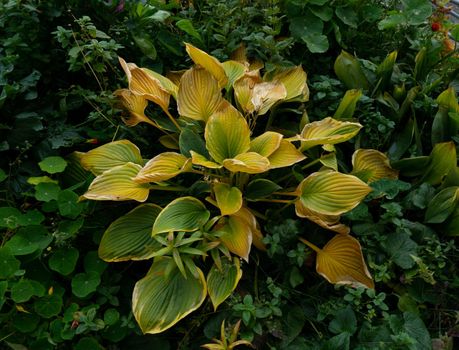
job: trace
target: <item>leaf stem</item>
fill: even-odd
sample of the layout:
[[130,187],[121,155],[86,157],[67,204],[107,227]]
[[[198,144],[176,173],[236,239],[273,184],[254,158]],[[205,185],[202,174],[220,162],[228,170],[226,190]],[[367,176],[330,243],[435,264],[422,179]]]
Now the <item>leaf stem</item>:
[[301,242],[302,242],[307,245],[307,246],[313,250],[318,253],[320,253],[322,250],[313,244],[306,240],[302,238],[299,238]]
[[167,109],[164,109],[164,111],[167,115],[171,121],[178,130],[179,131],[181,131],[182,130],[180,126],[175,119],[170,113]]
[[187,190],[187,188],[182,186],[167,186],[153,185],[149,185],[149,189],[152,190],[172,191],[183,191]]
[[273,199],[257,199],[256,202],[263,202],[280,203],[288,203],[290,204],[294,202],[296,200],[289,200]]
[[290,196],[297,197],[298,195],[298,193],[296,192],[274,192],[271,194],[285,196]]

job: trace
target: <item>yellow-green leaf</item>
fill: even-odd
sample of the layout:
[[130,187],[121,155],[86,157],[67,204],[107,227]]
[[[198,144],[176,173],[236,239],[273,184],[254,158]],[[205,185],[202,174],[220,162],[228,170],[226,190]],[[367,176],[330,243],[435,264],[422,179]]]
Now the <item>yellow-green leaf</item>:
[[240,190],[236,187],[232,187],[228,184],[222,183],[215,183],[213,187],[217,204],[221,212],[221,215],[230,215],[240,210],[242,206],[243,202],[242,194]]
[[120,63],[128,79],[129,89],[134,93],[140,95],[157,104],[165,111],[167,111],[169,106],[170,94],[166,89],[165,90],[158,79],[157,79],[147,71],[132,63],[126,63],[120,56],[119,59]]
[[207,222],[210,216],[210,213],[202,202],[193,197],[182,197],[174,200],[165,207],[158,216],[153,226],[152,235],[154,235],[165,232],[178,231],[192,232],[197,230]]
[[270,162],[267,158],[262,156],[257,153],[253,152],[248,152],[246,153],[242,153],[231,159],[226,159],[222,162],[224,167],[232,172],[241,172],[251,174],[255,174],[264,172],[270,169]]
[[258,223],[255,217],[247,207],[241,207],[241,209],[232,216],[236,216],[245,221],[246,224],[250,229],[252,233],[252,242],[255,247],[260,250],[265,251],[267,250],[265,245],[263,242],[263,236]]
[[315,212],[312,210],[305,207],[301,201],[297,200],[295,203],[295,210],[298,217],[306,218],[311,221],[317,224],[323,228],[342,234],[346,234],[350,232],[350,228],[347,226],[339,222],[340,217],[335,215],[326,215]]
[[369,186],[355,176],[332,171],[325,171],[313,173],[303,180],[298,187],[300,195],[300,199],[305,207],[320,214],[331,215],[340,215],[356,207],[365,197],[372,190]]
[[389,160],[386,155],[376,150],[370,149],[359,149],[354,152],[352,159],[353,169],[351,173],[353,175],[368,183],[386,178],[389,179],[398,179],[398,171],[391,168]]
[[222,96],[217,80],[206,70],[203,68],[195,67],[186,71],[181,78],[178,93],[177,103],[178,113],[182,116],[197,120],[207,121],[209,117],[221,108],[225,101]]
[[244,75],[244,74],[247,70],[247,69],[246,65],[236,61],[231,60],[229,61],[223,62],[222,65],[228,78],[228,82],[226,88],[226,90],[228,90],[233,86],[234,82]]
[[151,235],[151,231],[155,220],[161,210],[159,206],[152,204],[142,204],[123,216],[114,221],[108,228],[103,235],[98,249],[99,257],[104,260],[110,262],[132,260],[143,260],[151,258],[153,253],[157,250],[162,247]]
[[139,150],[138,147],[128,140],[120,140],[118,141],[111,142],[96,148],[84,154],[79,154],[81,164],[86,170],[90,170],[95,175],[99,175],[108,170],[118,166],[123,165],[129,162],[141,165],[144,163]]
[[426,182],[432,185],[436,185],[442,182],[443,178],[449,173],[449,171],[457,166],[456,149],[454,142],[447,142],[443,143],[437,143],[434,147],[430,155],[430,160],[428,168],[425,171],[424,175],[421,180],[421,182]]
[[308,77],[300,65],[296,67],[287,69],[273,77],[273,81],[277,81],[282,83],[285,87],[286,91],[285,101],[293,100],[294,99],[300,101],[305,102],[309,100],[309,90],[306,82]]
[[356,57],[343,50],[336,60],[334,64],[334,70],[339,79],[343,82],[346,87],[350,89],[368,89],[368,82],[363,72],[360,64]]
[[148,104],[148,101],[142,95],[138,95],[134,93],[127,89],[121,89],[114,92],[114,95],[117,96],[120,101],[122,106],[129,112],[129,118],[123,118],[123,122],[127,125],[131,127],[136,125],[141,122],[147,123],[156,127],[156,123],[147,117],[144,113],[144,111]]
[[330,117],[328,117],[322,120],[306,124],[301,133],[301,146],[303,150],[305,150],[317,145],[334,144],[344,142],[354,137],[362,127],[360,123],[338,121]]
[[215,312],[220,304],[227,299],[237,286],[239,281],[242,276],[242,271],[240,268],[239,258],[235,258],[231,261],[225,258],[222,262],[222,267],[221,271],[214,263],[207,276],[207,283],[208,293],[212,302]]
[[246,120],[242,116],[234,107],[229,107],[211,116],[205,128],[205,134],[206,146],[212,158],[218,163],[222,164],[223,160],[231,158],[248,151],[250,147],[250,130]]
[[148,74],[149,74],[159,81],[161,87],[174,97],[176,100],[177,98],[178,90],[178,86],[168,78],[154,71],[144,68],[142,69]]
[[327,167],[336,171],[338,171],[338,164],[335,151],[321,156],[319,161],[326,167]]
[[220,236],[221,242],[227,247],[230,252],[239,256],[248,262],[248,257],[250,252],[252,241],[252,231],[245,220],[239,216],[231,215],[231,216],[222,218],[217,224],[214,233]]
[[97,200],[109,200],[116,201],[135,200],[143,203],[148,197],[149,191],[148,185],[136,183],[132,179],[137,175],[141,168],[140,165],[129,162],[123,165],[118,166],[106,171],[94,179],[90,185],[87,191],[83,196],[88,199]]
[[366,265],[363,256],[360,244],[358,240],[347,234],[339,234],[332,238],[321,250],[304,239],[300,240],[306,244],[317,252],[316,265],[316,271],[331,283],[336,284],[348,284],[356,286],[362,285],[372,289],[374,288],[374,283]]
[[334,119],[339,120],[350,119],[353,117],[356,107],[356,105],[362,95],[361,90],[354,89],[346,91],[346,92],[337,109],[333,117]]
[[156,259],[148,273],[145,277],[137,282],[134,288],[132,299],[132,303],[133,313],[143,333],[148,333],[153,334],[160,333],[171,327],[193,311],[200,307],[207,295],[206,281],[201,270],[197,268],[199,279],[190,274],[185,278],[176,267],[165,277],[165,271],[169,262],[170,258],[163,258],[161,259]]
[[247,72],[241,77],[235,81],[233,85],[236,101],[239,107],[246,113],[252,113],[256,110],[252,102],[253,90],[256,85],[262,82],[259,70],[253,70]]
[[195,165],[203,166],[204,167],[214,169],[219,169],[223,167],[224,166],[209,160],[204,156],[193,151],[189,151],[192,157],[192,163]]
[[280,144],[276,151],[271,154],[268,158],[270,165],[270,169],[280,168],[283,167],[290,166],[307,158],[306,156],[299,151],[292,143],[288,141],[283,139]]
[[187,53],[194,62],[196,64],[201,66],[211,73],[218,82],[219,87],[222,88],[226,86],[228,79],[223,66],[216,58],[199,49],[188,43],[185,43]]
[[276,132],[268,131],[257,137],[250,142],[250,151],[255,152],[265,157],[268,157],[275,151],[279,148],[283,135]]
[[252,90],[251,100],[254,110],[258,115],[262,115],[266,114],[271,107],[277,102],[286,98],[287,92],[284,85],[280,82],[276,81],[277,82],[264,82],[256,84],[255,85]]
[[181,154],[173,152],[165,152],[156,156],[152,159],[148,161],[133,180],[138,183],[159,182],[167,180],[176,176],[181,173],[190,171],[192,167],[191,160]]

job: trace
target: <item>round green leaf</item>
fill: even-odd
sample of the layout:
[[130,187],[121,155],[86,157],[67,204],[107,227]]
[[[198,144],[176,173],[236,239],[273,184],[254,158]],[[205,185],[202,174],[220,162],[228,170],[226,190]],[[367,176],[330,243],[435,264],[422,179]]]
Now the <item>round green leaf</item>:
[[275,183],[269,180],[265,179],[257,179],[250,182],[247,186],[245,193],[245,197],[252,200],[262,198],[268,196],[274,192],[282,188]]
[[99,258],[98,253],[97,251],[89,251],[84,258],[84,268],[86,272],[94,271],[100,275],[103,273],[108,266],[108,264]]
[[16,313],[13,317],[12,319],[14,327],[18,330],[23,333],[28,333],[34,331],[37,326],[40,320],[40,318],[38,315],[30,313]]
[[72,247],[68,248],[62,248],[53,253],[48,263],[51,270],[53,270],[65,276],[70,274],[75,268],[78,259],[79,253],[77,249]]
[[84,208],[84,204],[78,202],[79,198],[77,194],[72,191],[68,190],[64,190],[59,193],[57,200],[59,211],[62,216],[68,217],[74,219],[82,212]]
[[36,226],[27,226],[19,229],[16,233],[4,246],[8,247],[13,255],[25,255],[30,254],[36,251],[41,249],[45,249],[53,239],[52,237],[43,226],[34,225]]
[[207,222],[210,216],[210,212],[206,208],[202,202],[193,197],[183,197],[175,200],[168,204],[160,213],[156,219],[153,226],[152,234],[155,235],[159,233],[174,231],[184,231],[189,232],[197,230]]
[[217,205],[221,211],[221,215],[229,215],[233,214],[238,211],[242,206],[243,202],[242,193],[237,187],[233,187],[228,184],[222,183],[216,183],[214,186],[214,192],[216,197]]
[[61,310],[63,302],[61,297],[57,294],[50,294],[52,295],[47,295],[41,298],[34,303],[34,309],[36,313],[42,317],[46,318],[50,318],[59,314]]
[[5,247],[1,248],[0,249],[0,279],[5,279],[10,277],[19,269],[20,265],[20,261],[15,258],[12,254],[9,248]]
[[16,283],[11,289],[11,298],[17,303],[22,303],[28,301],[34,294],[35,289],[29,280],[24,279]]
[[99,255],[103,260],[108,261],[142,260],[150,258],[158,246],[158,242],[152,238],[151,234],[152,228],[157,216],[161,211],[161,207],[151,204],[147,204],[138,206],[127,214],[114,221],[105,232],[99,246]]
[[133,293],[133,313],[143,333],[149,333],[153,334],[162,332],[171,327],[183,318],[201,306],[206,296],[206,283],[202,271],[197,268],[199,275],[199,279],[194,278],[190,273],[185,280],[177,267],[166,277],[164,273],[170,259],[157,259],[146,276],[136,283]]
[[16,228],[19,226],[21,218],[21,212],[17,209],[13,207],[3,207],[1,208],[0,209],[0,227],[4,227],[12,229]]
[[71,283],[72,289],[73,294],[78,297],[83,298],[94,292],[97,288],[100,283],[100,275],[92,270],[87,273],[80,273],[74,276]]
[[45,219],[44,215],[39,211],[35,209],[34,210],[28,211],[19,218],[19,222],[20,226],[23,226],[38,225]]
[[104,314],[104,323],[109,326],[115,324],[119,319],[120,315],[118,311],[116,309],[112,308],[107,310],[106,310]]
[[234,258],[232,262],[226,259],[222,260],[222,270],[219,270],[217,266],[213,265],[207,276],[207,282],[208,292],[215,311],[220,304],[234,291],[242,275],[242,272],[240,268],[240,264],[238,259]]
[[53,157],[48,157],[43,160],[40,162],[38,164],[41,170],[51,174],[60,173],[64,171],[67,165],[67,163],[63,158],[56,156],[51,156]]
[[35,198],[39,201],[48,202],[52,200],[57,200],[60,191],[60,187],[56,184],[52,183],[42,182],[35,186]]
[[83,337],[85,338],[81,338],[74,348],[76,350],[100,350],[102,349],[100,345],[97,340],[91,337]]

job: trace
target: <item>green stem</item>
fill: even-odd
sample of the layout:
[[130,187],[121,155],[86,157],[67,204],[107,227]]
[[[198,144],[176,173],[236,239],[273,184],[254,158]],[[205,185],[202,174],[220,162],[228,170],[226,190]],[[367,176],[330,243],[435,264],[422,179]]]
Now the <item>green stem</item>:
[[272,194],[276,195],[285,196],[290,196],[297,197],[298,195],[298,193],[294,192],[273,192]]
[[180,126],[175,119],[170,113],[169,111],[165,109],[164,111],[167,115],[171,121],[178,130],[179,131],[181,131],[181,127]]
[[290,204],[294,202],[296,200],[289,200],[273,199],[259,199],[255,200],[258,202],[262,202],[279,203],[288,203]]

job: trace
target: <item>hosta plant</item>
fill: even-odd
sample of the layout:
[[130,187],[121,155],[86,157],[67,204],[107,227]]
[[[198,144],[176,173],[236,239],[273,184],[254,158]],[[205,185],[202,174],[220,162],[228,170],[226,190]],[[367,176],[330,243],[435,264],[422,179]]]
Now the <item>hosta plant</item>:
[[[350,235],[350,228],[340,222],[340,215],[356,207],[371,190],[369,182],[385,177],[397,177],[397,172],[390,168],[386,155],[374,150],[358,150],[353,157],[352,173],[339,173],[335,145],[349,140],[357,134],[362,126],[353,121],[340,121],[330,117],[310,123],[305,115],[293,129],[281,129],[273,126],[285,103],[305,103],[310,98],[303,67],[280,68],[263,75],[263,63],[249,62],[242,49],[236,52],[233,60],[222,62],[187,43],[186,49],[194,64],[190,69],[165,76],[119,59],[128,79],[128,88],[115,92],[127,113],[125,123],[132,126],[142,122],[152,125],[165,133],[159,141],[168,149],[150,159],[144,159],[136,145],[127,140],[118,140],[79,155],[82,165],[96,176],[82,198],[94,200],[135,201],[142,203],[110,225],[100,241],[99,256],[109,262],[153,259],[150,270],[134,287],[132,305],[134,315],[144,333],[160,333],[200,307],[208,295],[215,309],[235,290],[242,275],[242,264],[248,263],[252,245],[261,250],[265,250],[262,228],[266,210],[294,204],[298,216],[312,221],[324,228],[335,232],[335,236],[321,249],[302,237],[302,241],[317,252],[317,271],[332,283],[344,283],[374,288],[372,278],[365,264],[359,242]],[[174,199],[162,208],[160,193],[175,193]],[[147,107],[152,101],[164,115],[151,116]],[[307,169],[318,164],[324,165],[308,175]],[[170,108],[172,99],[177,108]]]

